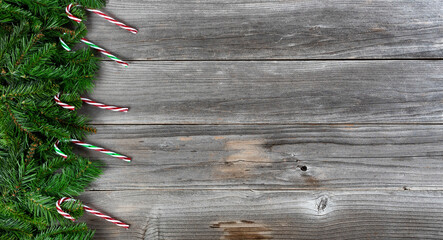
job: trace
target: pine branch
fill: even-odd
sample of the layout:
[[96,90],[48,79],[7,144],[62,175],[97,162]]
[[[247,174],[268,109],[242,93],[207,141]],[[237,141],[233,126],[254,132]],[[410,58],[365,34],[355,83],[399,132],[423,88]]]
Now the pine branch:
[[[76,24],[77,28],[71,30],[72,22],[65,16],[64,9],[71,1],[65,0],[0,0],[0,166],[0,239],[92,239],[94,232],[88,229],[86,224],[73,222],[63,217],[56,211],[55,204],[60,197],[76,197],[101,173],[100,164],[75,155],[72,151],[72,147],[65,143],[61,146],[68,156],[67,160],[55,154],[53,145],[57,139],[82,139],[89,133],[96,133],[95,129],[88,125],[88,119],[74,111],[65,110],[56,104],[54,97],[58,92],[62,93],[61,99],[79,108],[82,104],[80,97],[86,91],[92,90],[95,74],[98,69],[99,58],[95,57],[92,50],[87,48],[67,53],[60,45],[57,38],[62,37],[70,45],[78,44],[87,33],[85,23]],[[80,201],[63,203],[63,209],[77,219],[84,212]],[[104,6],[104,0],[78,0],[77,3],[87,8],[100,8]],[[75,7],[72,12],[78,16],[85,19],[84,8]]]
[[31,139],[38,144],[42,144],[42,141],[38,138],[32,133],[21,125],[15,116],[9,104],[10,103],[5,102],[6,109],[7,109],[9,114],[13,121],[13,122],[20,130],[28,135],[30,139]]

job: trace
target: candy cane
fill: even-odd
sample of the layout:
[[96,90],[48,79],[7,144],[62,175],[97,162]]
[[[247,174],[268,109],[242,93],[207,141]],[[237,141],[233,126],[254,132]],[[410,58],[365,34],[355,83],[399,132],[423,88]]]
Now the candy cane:
[[[118,21],[102,12],[98,10],[94,9],[85,8],[85,9],[98,15],[115,24],[120,27],[129,31],[135,34],[138,32],[137,29],[130,27],[123,23]],[[99,51],[103,54],[120,64],[126,67],[129,65],[125,62],[113,55],[109,52],[84,38],[80,40],[87,45]],[[72,7],[76,6],[80,6],[82,5],[74,4],[69,4],[65,9],[65,11],[69,19],[71,19],[77,22],[81,22],[83,20],[75,16],[70,12]],[[62,47],[68,51],[70,51],[70,49],[68,45],[60,38],[60,41],[62,45]]]
[[79,22],[83,21],[81,19],[76,17],[72,14],[70,12],[71,8],[75,6],[80,6],[76,4],[69,4],[65,9],[65,11],[69,19],[71,19],[79,23]]
[[125,108],[119,107],[106,105],[102,103],[99,103],[87,98],[82,97],[81,100],[86,103],[94,106],[99,108],[113,111],[122,112],[127,112],[128,110],[128,108],[124,107]]
[[122,160],[127,162],[131,162],[131,158],[128,157],[111,151],[106,149],[89,144],[85,142],[84,142],[74,139],[69,140],[73,143],[86,148],[100,152],[111,156]]
[[125,62],[113,55],[109,52],[102,48],[91,42],[85,38],[81,38],[81,41],[87,45],[97,50],[108,57],[120,64],[126,67],[128,66],[128,63]]
[[[132,160],[130,158],[125,156],[100,147],[94,146],[90,144],[78,140],[72,139],[70,141],[75,144],[79,145],[92,150],[98,151],[123,160],[129,162]],[[54,149],[56,153],[66,159],[69,156],[67,155],[59,149],[58,144],[60,143],[58,139],[54,145]]]
[[122,28],[134,34],[137,34],[138,32],[138,30],[123,23],[118,21],[115,19],[104,13],[99,10],[95,9],[91,9],[87,8],[85,9],[96,14],[110,22],[113,23],[121,28]]
[[[87,45],[95,49],[96,49],[103,54],[120,64],[126,67],[128,66],[128,63],[125,62],[115,56],[109,52],[95,44],[91,42],[85,38],[81,38],[80,40]],[[60,38],[59,39],[61,44],[63,48],[67,51],[71,51],[71,50],[67,44]]]
[[[99,10],[95,9],[85,8],[86,10],[94,13],[104,18],[108,21],[124,29],[129,31],[134,34],[137,34],[138,30],[123,23],[118,21],[115,19],[106,14]],[[76,17],[72,14],[70,12],[71,8],[75,6],[80,6],[82,5],[74,4],[70,4],[66,7],[65,11],[68,17],[69,18],[79,23],[80,21],[81,23],[82,19]]]
[[[96,49],[103,54],[111,59],[124,66],[127,67],[129,64],[120,59],[104,49],[98,46],[94,43],[85,38],[83,38],[79,40],[81,41],[85,44],[95,49]],[[60,37],[60,43],[65,50],[69,52],[71,49]]]
[[[113,218],[100,212],[93,209],[85,205],[82,205],[83,209],[88,212],[94,215],[104,219],[117,225],[118,226],[128,229],[129,225],[119,220]],[[75,221],[75,218],[74,218],[69,214],[63,211],[63,210],[60,205],[64,202],[67,201],[76,201],[75,199],[67,197],[63,197],[56,202],[56,209],[59,214],[60,214],[64,217],[71,220],[71,221]]]
[[75,110],[75,107],[65,103],[61,102],[59,98],[60,94],[58,93],[55,97],[54,95],[55,102],[62,107],[66,109],[73,110]]
[[[128,112],[128,108],[126,107],[118,107],[114,106],[106,105],[102,103],[99,103],[87,98],[81,97],[81,100],[86,103],[93,106],[103,109],[114,111],[123,112]],[[63,107],[64,108],[71,110],[75,110],[75,107],[67,104],[60,101],[59,96],[59,94],[57,94],[54,98],[57,104]]]
[[67,155],[59,149],[58,144],[59,144],[59,140],[58,140],[54,143],[54,147],[56,154],[57,154],[61,156],[66,159],[67,157],[68,159],[68,155]]

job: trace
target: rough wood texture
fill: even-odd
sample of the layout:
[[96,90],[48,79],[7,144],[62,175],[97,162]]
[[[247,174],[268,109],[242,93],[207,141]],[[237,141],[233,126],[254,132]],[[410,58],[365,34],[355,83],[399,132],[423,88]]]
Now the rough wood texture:
[[130,68],[122,69],[113,62],[103,62],[100,77],[92,98],[106,103],[130,107],[130,112],[123,114],[107,111],[100,111],[92,107],[85,107],[95,124],[210,124],[265,123],[282,124],[291,123],[352,123],[359,122],[370,123],[443,122],[443,61],[332,61],[283,62],[255,61],[191,62],[131,62]]
[[116,217],[127,220],[132,227],[128,230],[116,227],[112,224],[88,215],[87,220],[93,228],[97,229],[96,239],[155,240],[166,239],[189,240],[206,239],[217,240],[278,239],[410,239],[443,239],[441,228],[443,221],[443,194],[439,191],[328,191],[215,191],[97,191],[85,193],[82,198],[89,205],[104,212],[111,212]]
[[102,154],[75,147],[80,153],[107,162],[104,173],[81,197],[88,205],[131,224],[131,229],[125,230],[90,215],[84,218],[93,229],[97,229],[96,239],[129,239],[148,240],[171,239],[222,239],[227,240],[260,239],[442,239],[443,209],[443,60],[443,33],[443,0],[228,0],[186,1],[164,0],[109,0],[105,11],[140,30],[139,34],[133,35],[96,16],[90,16],[89,39],[130,62],[129,68],[124,69],[104,57],[96,88],[91,97],[98,101],[132,108],[126,115],[85,106],[82,111],[90,116],[99,133],[89,137],[87,141],[134,157],[133,163],[126,163]]
[[[351,126],[321,126],[259,125],[230,126],[174,125],[153,126],[139,125],[126,125],[110,126],[98,126],[98,134],[89,137],[88,142],[93,143],[128,154],[133,158],[133,163],[128,163],[86,150],[81,151],[96,159],[100,159],[106,162],[104,174],[90,186],[90,190],[165,189],[326,189],[330,190],[345,189],[401,189],[443,189],[443,126]],[[302,171],[301,166],[306,166],[307,171]]]
[[273,0],[223,0],[193,1],[157,0],[109,0],[106,11],[121,19],[140,30],[139,34],[135,36],[110,24],[96,16],[91,16],[90,33],[88,38],[124,58],[134,60],[159,59],[165,60],[180,59],[230,59],[323,59],[406,58],[441,58],[443,51],[442,43],[443,33],[442,11],[443,2],[439,0],[326,0],[299,0],[295,1]]

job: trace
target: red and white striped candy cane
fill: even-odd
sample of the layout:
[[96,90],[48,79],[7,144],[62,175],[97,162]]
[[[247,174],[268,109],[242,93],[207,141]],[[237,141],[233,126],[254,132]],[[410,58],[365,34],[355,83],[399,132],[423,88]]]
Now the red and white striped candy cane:
[[89,104],[96,107],[103,109],[120,112],[128,112],[128,108],[124,107],[119,107],[106,105],[102,103],[99,103],[87,98],[82,97],[81,99],[84,103]]
[[[87,38],[82,38],[81,41],[91,47],[99,51],[103,54],[120,64],[126,67],[128,67],[128,63],[125,62],[104,49],[86,39]],[[94,13],[119,26],[120,27],[129,31],[135,34],[138,32],[137,29],[130,27],[125,24],[118,21],[102,12],[98,10],[94,9],[85,8],[85,9]],[[78,4],[70,4],[66,7],[65,11],[68,17],[69,18],[77,22],[81,22],[83,20],[75,16],[70,12],[73,6],[82,6]],[[62,47],[68,51],[70,51],[70,49],[68,45],[60,38],[60,41],[62,45]]]
[[55,97],[54,95],[55,102],[62,107],[66,109],[73,110],[75,110],[75,107],[65,103],[61,102],[59,98],[60,97],[60,93],[58,93]]
[[83,20],[81,19],[76,17],[72,14],[70,12],[72,7],[77,6],[77,4],[69,4],[65,9],[65,11],[69,19],[71,19],[77,22],[81,22]]
[[[97,216],[115,224],[118,226],[128,229],[129,225],[119,220],[113,218],[100,212],[93,209],[85,205],[82,205],[85,211],[86,211]],[[64,217],[73,221],[75,221],[75,219],[69,214],[63,211],[63,210],[60,205],[64,202],[67,201],[76,201],[75,199],[67,197],[63,197],[56,202],[56,211]]]
[[[123,23],[118,21],[115,19],[106,14],[99,10],[95,9],[85,8],[86,10],[94,13],[101,17],[105,18],[108,21],[134,34],[137,34],[138,30]],[[70,12],[72,7],[76,6],[80,6],[82,5],[74,4],[70,4],[66,7],[65,11],[68,17],[69,18],[77,22],[81,22],[83,20],[81,19],[76,17],[71,13]]]
[[[92,100],[87,98],[81,97],[81,99],[83,102],[88,104],[99,108],[108,110],[112,111],[123,112],[128,112],[128,108],[126,107],[119,107],[107,105],[102,103],[96,102]],[[59,98],[59,94],[56,95],[58,96],[54,96],[56,103],[64,108],[71,110],[75,110],[75,107],[62,102],[61,102]]]

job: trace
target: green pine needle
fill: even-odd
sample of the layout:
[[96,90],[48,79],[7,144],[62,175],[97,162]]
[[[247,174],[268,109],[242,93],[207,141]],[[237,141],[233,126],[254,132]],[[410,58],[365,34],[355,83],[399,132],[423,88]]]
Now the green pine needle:
[[[64,41],[71,46],[79,43],[81,38],[87,35],[85,23],[75,24],[65,16],[65,7],[73,1],[67,0],[0,0],[0,188],[0,240],[23,239],[92,239],[94,232],[83,223],[79,223],[66,219],[57,212],[55,206],[56,201],[62,197],[76,197],[101,173],[100,164],[74,154],[70,145],[64,143],[59,145],[69,157],[65,159],[55,154],[53,145],[57,139],[82,139],[89,133],[95,132],[94,128],[88,126],[88,119],[74,111],[63,109],[55,103],[54,96],[58,93],[63,93],[60,97],[62,101],[79,108],[81,104],[80,96],[94,87],[93,82],[99,61],[88,48],[67,52],[61,46],[58,39],[63,36]],[[63,203],[63,209],[75,218],[80,217],[84,212],[79,201]],[[79,0],[75,2],[87,8],[103,8],[105,0]],[[85,8],[74,7],[72,13],[85,20]]]

